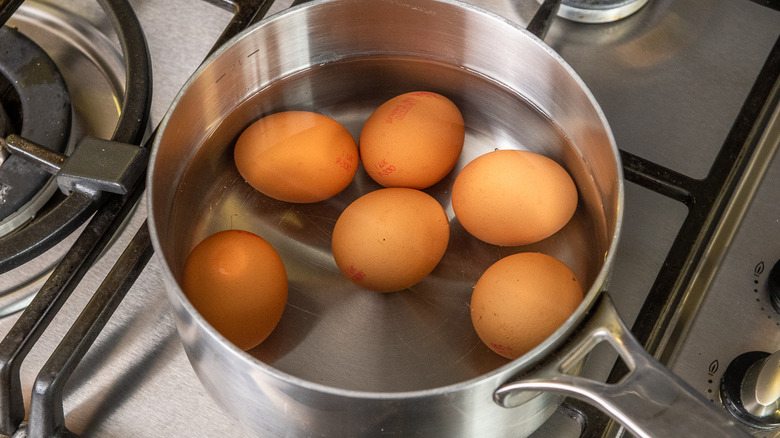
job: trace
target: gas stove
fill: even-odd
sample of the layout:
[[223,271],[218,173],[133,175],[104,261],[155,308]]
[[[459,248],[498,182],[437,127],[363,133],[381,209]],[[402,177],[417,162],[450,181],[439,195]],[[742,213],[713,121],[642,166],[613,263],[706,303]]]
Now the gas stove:
[[[780,279],[780,216],[780,105],[780,5],[776,2],[720,0],[692,1],[651,0],[614,2],[620,7],[581,22],[580,3],[610,3],[565,1],[543,40],[574,68],[602,107],[621,151],[627,183],[623,229],[608,290],[621,316],[648,351],[719,408],[734,414],[755,437],[780,437],[776,411],[757,420],[736,402],[730,379],[742,362],[780,350],[780,306],[773,302]],[[8,26],[43,49],[56,67],[68,91],[64,103],[72,108],[67,132],[28,139],[46,144],[51,136],[61,136],[61,155],[71,156],[85,138],[112,139],[135,145],[147,143],[179,90],[214,47],[251,22],[291,7],[291,1],[233,3],[213,0],[129,1],[145,36],[151,58],[151,99],[134,105],[148,108],[148,119],[137,117],[131,134],[118,133],[131,94],[136,97],[139,84],[124,81],[128,60],[144,50],[125,47],[116,22],[95,0],[81,0],[64,3],[27,0],[9,17]],[[106,325],[87,346],[59,393],[66,429],[82,436],[253,436],[206,394],[184,354],[165,294],[158,261],[146,252],[130,277],[137,277],[108,303],[117,309],[102,316]],[[84,309],[146,219],[145,197],[139,189],[108,228],[117,232],[89,260],[91,265],[19,364],[22,423],[0,417],[0,434],[38,436],[33,396],[35,379]],[[21,261],[8,263],[0,276],[0,335],[9,346],[14,326],[60,260],[95,221],[94,209],[110,206],[113,198],[97,194],[84,203],[96,206],[57,234],[56,241]],[[567,400],[533,437],[623,435],[621,427],[599,411],[578,400]],[[0,218],[1,239],[33,223],[66,197],[55,183],[43,181],[43,193],[23,202],[27,209]],[[535,0],[514,1],[487,0],[473,3],[527,27],[541,5]],[[599,381],[617,381],[626,371],[612,350],[595,350],[583,373]],[[15,153],[2,155],[3,171]],[[19,112],[6,109],[7,120]]]

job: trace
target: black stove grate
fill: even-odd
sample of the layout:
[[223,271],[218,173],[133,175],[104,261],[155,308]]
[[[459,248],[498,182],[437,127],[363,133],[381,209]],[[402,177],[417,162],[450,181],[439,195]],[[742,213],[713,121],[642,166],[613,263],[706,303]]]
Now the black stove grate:
[[[0,270],[8,270],[29,260],[50,248],[53,243],[74,230],[94,212],[89,225],[80,236],[0,344],[0,433],[12,435],[25,417],[24,406],[20,380],[20,368],[27,354],[58,311],[108,243],[143,190],[143,185],[139,181],[135,190],[126,196],[107,195],[78,191],[74,191],[53,209],[21,230],[0,239]],[[148,122],[151,99],[151,63],[145,39],[139,23],[130,5],[125,0],[100,0],[101,4],[113,23],[123,49],[127,75],[126,92],[119,121],[112,139],[119,142],[140,144]],[[14,10],[22,2],[15,2]]]

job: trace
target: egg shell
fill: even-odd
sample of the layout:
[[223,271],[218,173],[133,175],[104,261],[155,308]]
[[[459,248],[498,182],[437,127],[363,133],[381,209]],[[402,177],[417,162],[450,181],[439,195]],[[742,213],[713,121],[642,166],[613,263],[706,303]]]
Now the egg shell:
[[503,246],[514,246],[530,244],[549,237],[566,225],[576,211],[578,200],[577,188],[568,172],[555,161],[543,155],[523,150],[497,150],[477,157],[465,166],[457,176],[452,189],[452,207],[459,222],[470,234],[487,243]]
[[325,200],[337,194],[349,185],[357,172],[359,157],[356,142],[346,128],[332,118],[317,113],[304,111],[287,111],[269,115],[254,122],[241,133],[235,144],[234,158],[237,169],[244,179],[258,191],[268,196],[282,201],[298,203],[310,203]]
[[238,230],[227,230],[211,235],[197,245],[190,254],[185,264],[181,286],[184,293],[195,308],[211,326],[236,346],[244,350],[254,348],[268,337],[280,320],[286,304],[288,292],[288,281],[284,264],[276,251],[265,239],[250,232]]
[[501,259],[489,267],[480,278],[475,286],[471,299],[470,308],[472,323],[480,339],[493,351],[509,359],[518,358],[544,341],[570,317],[583,299],[582,287],[574,274],[564,263],[549,255],[528,252],[511,255]]
[[332,236],[333,257],[340,271],[353,282],[366,289],[381,292],[399,291],[413,286],[432,272],[444,254],[449,242],[449,224],[447,216],[440,204],[433,197],[416,189],[402,188],[386,188],[367,193],[353,202],[342,212],[335,225]]
[[404,187],[422,189],[429,187],[442,179],[453,169],[462,151],[465,135],[465,129],[462,114],[455,104],[444,96],[431,92],[420,91],[402,94],[389,100],[376,109],[366,121],[361,131],[359,142],[360,156],[367,173],[378,183],[386,187]]

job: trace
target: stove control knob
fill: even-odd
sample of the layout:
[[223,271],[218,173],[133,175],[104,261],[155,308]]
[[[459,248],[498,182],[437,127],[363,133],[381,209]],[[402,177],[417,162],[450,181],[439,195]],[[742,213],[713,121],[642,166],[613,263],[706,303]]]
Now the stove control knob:
[[743,422],[753,427],[761,429],[770,429],[780,427],[780,350],[772,354],[761,352],[751,352],[740,355],[731,362],[725,372],[721,381],[721,393],[724,404],[730,413]]
[[746,379],[751,376],[755,376],[755,397],[757,402],[763,406],[768,406],[777,405],[780,400],[780,351],[778,351],[768,357],[760,364],[754,364],[748,372]]
[[771,301],[774,308],[780,314],[780,260],[777,261],[773,267],[770,272],[768,276],[767,284]]

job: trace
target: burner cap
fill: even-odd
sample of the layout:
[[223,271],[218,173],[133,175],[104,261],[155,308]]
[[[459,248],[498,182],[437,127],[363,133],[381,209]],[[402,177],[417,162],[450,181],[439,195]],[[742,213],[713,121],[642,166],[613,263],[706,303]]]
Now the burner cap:
[[634,13],[647,3],[649,0],[562,0],[558,15],[569,20],[586,23],[604,23],[616,21],[626,17]]
[[[0,99],[0,137],[5,137],[12,132],[9,119],[7,114],[4,109]],[[0,148],[0,167],[8,154],[4,148]]]
[[[64,153],[68,142],[71,118],[70,100],[64,80],[57,67],[45,52],[31,40],[16,30],[3,26],[0,30],[0,104],[4,109],[3,136],[13,133],[60,153]],[[49,184],[52,177],[49,173],[19,157],[7,154],[0,162],[0,235],[7,233],[31,218],[56,190],[56,185]],[[47,189],[47,185],[53,185],[55,190]]]

